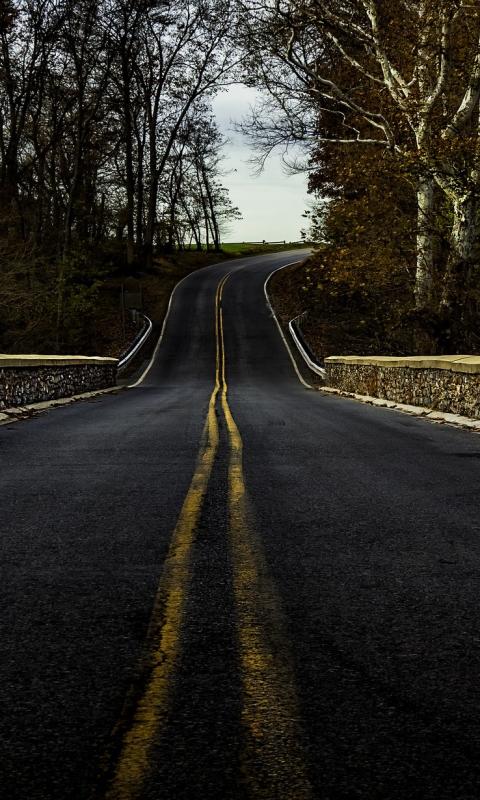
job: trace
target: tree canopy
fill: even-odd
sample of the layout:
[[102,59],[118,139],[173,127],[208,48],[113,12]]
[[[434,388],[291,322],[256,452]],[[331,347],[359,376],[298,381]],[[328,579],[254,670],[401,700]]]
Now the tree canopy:
[[203,239],[219,248],[221,222],[236,214],[221,183],[220,151],[223,141],[210,114],[212,97],[233,79],[239,56],[228,43],[227,31],[233,11],[229,0],[74,0],[4,0],[0,6],[0,273],[0,334],[7,349],[26,346],[55,351],[71,345],[67,335],[72,315],[81,314],[95,298],[102,275],[102,264],[115,256],[129,270],[136,267],[152,268],[154,253],[194,241],[200,247]]
[[[275,145],[302,141],[311,159],[310,169],[334,156],[332,148],[338,148],[354,171],[352,152],[357,148],[359,165],[370,159],[373,165],[381,160],[391,160],[393,170],[413,187],[416,197],[416,229],[414,297],[417,310],[433,309],[445,315],[454,313],[467,302],[476,262],[475,247],[478,236],[478,204],[480,144],[479,113],[480,81],[480,7],[460,0],[269,0],[265,2],[241,2],[244,38],[251,53],[250,76],[267,91],[266,98],[243,127],[262,157]],[[448,243],[448,258],[444,258],[445,248],[438,245]],[[444,226],[445,213],[451,224]],[[386,189],[376,182],[380,192]]]

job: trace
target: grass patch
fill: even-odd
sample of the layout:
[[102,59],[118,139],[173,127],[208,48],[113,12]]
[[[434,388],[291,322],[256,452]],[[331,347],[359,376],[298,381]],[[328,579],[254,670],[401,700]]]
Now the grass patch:
[[271,253],[288,251],[293,249],[310,248],[311,244],[292,242],[283,244],[267,243],[254,243],[244,242],[242,243],[228,243],[222,244],[222,250],[227,254],[238,257],[242,256],[266,254]]

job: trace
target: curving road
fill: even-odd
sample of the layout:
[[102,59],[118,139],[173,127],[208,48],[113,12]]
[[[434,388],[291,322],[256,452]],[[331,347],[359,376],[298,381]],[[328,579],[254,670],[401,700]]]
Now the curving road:
[[1,660],[0,781],[4,800],[202,800],[213,798],[284,800],[477,800],[480,795],[480,518],[478,512],[480,440],[475,434],[307,389],[299,380],[264,298],[264,280],[274,269],[304,256],[301,251],[215,265],[189,276],[176,290],[162,343],[147,374],[138,387],[1,427]]

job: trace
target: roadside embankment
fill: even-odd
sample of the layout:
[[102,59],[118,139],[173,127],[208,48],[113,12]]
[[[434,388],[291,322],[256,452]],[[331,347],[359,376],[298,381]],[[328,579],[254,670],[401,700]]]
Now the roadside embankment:
[[84,393],[108,388],[116,385],[117,359],[113,358],[74,356],[17,355],[0,355],[0,405],[1,409],[72,396]]
[[420,356],[400,357],[378,356],[372,357],[350,356],[333,356],[325,359],[325,385],[343,391],[432,409],[437,411],[454,413],[467,417],[480,418],[480,356],[452,355],[448,356]]

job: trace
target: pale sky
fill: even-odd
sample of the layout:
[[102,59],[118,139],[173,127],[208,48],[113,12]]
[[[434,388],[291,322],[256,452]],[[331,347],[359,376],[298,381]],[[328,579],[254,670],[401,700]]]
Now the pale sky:
[[222,178],[222,182],[229,190],[232,204],[240,209],[243,219],[231,223],[231,232],[223,236],[224,242],[263,241],[277,241],[281,240],[296,241],[300,240],[300,231],[308,221],[301,216],[307,207],[308,199],[306,188],[307,176],[303,175],[286,176],[283,172],[279,154],[269,157],[264,171],[258,178],[252,177],[252,166],[245,163],[251,154],[250,149],[241,136],[231,130],[231,120],[240,121],[248,112],[249,106],[254,104],[256,94],[254,90],[240,85],[230,87],[228,91],[217,96],[213,103],[213,110],[222,133],[230,138],[233,142],[225,147],[226,157],[221,169],[232,172]]

